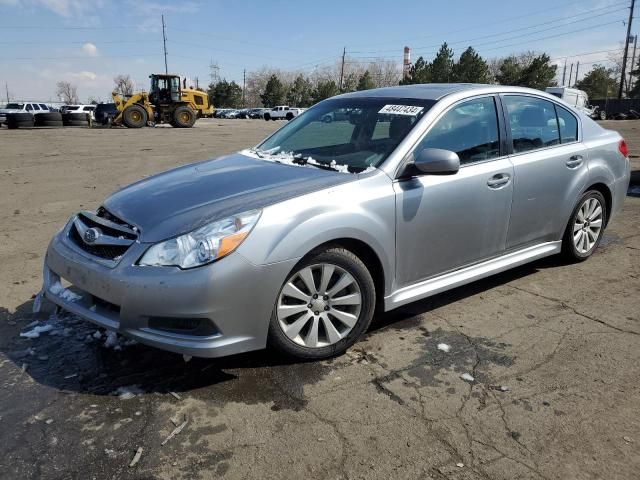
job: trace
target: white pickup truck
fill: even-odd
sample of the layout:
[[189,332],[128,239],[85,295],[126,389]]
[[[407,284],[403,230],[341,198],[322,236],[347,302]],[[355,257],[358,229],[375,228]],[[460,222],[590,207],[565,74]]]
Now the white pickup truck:
[[283,119],[290,120],[302,113],[304,109],[286,106],[276,106],[264,112],[263,117],[266,120],[274,120]]
[[588,94],[584,91],[578,89],[562,86],[560,87],[548,87],[544,90],[548,93],[560,98],[570,105],[581,111],[592,118],[606,120],[606,112],[598,110],[598,107],[592,107],[589,103]]
[[43,113],[50,113],[49,107],[45,104],[39,103],[32,103],[34,102],[27,103],[19,102],[21,103],[14,102],[16,103],[7,103],[5,107],[0,109],[0,125],[6,122],[6,118],[7,114],[12,113],[29,113],[33,115]]

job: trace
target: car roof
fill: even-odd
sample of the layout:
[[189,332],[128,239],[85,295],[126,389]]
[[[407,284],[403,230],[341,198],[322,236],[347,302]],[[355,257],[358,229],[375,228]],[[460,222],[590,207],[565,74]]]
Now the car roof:
[[520,87],[515,87],[499,85],[480,84],[460,83],[433,83],[429,84],[418,84],[379,88],[348,93],[341,95],[335,98],[352,98],[375,97],[406,98],[437,101],[448,95],[460,92],[471,92],[476,91],[484,93],[502,93],[511,92],[532,93],[545,95],[543,91]]

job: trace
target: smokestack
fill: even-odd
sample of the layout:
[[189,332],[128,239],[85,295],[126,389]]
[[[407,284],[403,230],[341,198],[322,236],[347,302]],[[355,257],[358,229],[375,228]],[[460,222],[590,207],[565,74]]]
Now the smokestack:
[[406,46],[404,47],[403,66],[403,79],[405,79],[409,76],[410,72],[411,65],[410,56],[410,47]]

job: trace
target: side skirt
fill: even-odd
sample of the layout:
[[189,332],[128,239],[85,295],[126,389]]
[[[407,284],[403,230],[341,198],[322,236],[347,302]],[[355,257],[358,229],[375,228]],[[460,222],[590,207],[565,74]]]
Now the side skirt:
[[523,249],[467,267],[405,287],[397,290],[385,298],[385,312],[401,306],[472,282],[554,254],[560,253],[562,241],[548,242]]

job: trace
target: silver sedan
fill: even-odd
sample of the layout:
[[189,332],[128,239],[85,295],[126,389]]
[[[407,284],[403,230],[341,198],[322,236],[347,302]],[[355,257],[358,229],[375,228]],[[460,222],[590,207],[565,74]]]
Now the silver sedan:
[[78,212],[51,241],[46,255],[42,296],[78,316],[152,346],[188,355],[215,357],[271,347],[301,358],[325,358],[345,352],[367,329],[376,311],[388,310],[549,255],[561,254],[570,261],[584,261],[594,252],[608,223],[622,207],[630,177],[627,145],[617,132],[609,131],[555,97],[539,91],[511,87],[433,84],[379,89],[341,95],[315,105],[254,148],[218,159],[184,166],[135,183],[109,196],[97,210]]

